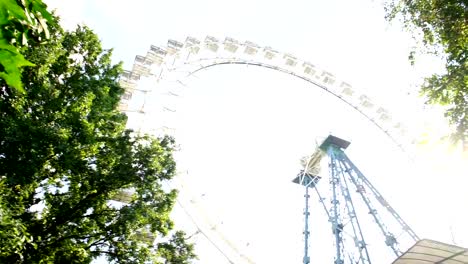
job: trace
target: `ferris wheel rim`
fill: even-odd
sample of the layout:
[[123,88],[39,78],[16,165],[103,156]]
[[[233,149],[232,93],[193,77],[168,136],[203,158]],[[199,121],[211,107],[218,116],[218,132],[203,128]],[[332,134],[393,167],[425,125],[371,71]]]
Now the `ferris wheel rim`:
[[247,61],[234,60],[227,62],[215,62],[207,65],[201,66],[197,69],[188,73],[185,77],[189,77],[195,74],[200,71],[216,66],[225,65],[243,65],[254,66],[276,71],[287,74],[300,79],[313,85],[321,89],[335,97],[356,111],[375,126],[391,140],[398,148],[404,152],[408,151],[403,145],[403,143],[399,142],[393,135],[373,118],[352,103],[347,100],[341,95],[329,89],[324,85],[303,76],[298,75],[286,69],[277,67],[273,65],[269,65],[264,63],[260,63]]
[[[277,61],[271,64],[249,58],[224,56],[226,57],[212,56],[217,54],[217,52],[207,53],[209,58],[200,58],[200,60],[189,60],[190,56],[197,56],[191,53],[194,47],[200,49],[205,48],[210,50],[211,45],[222,45],[231,47],[237,45],[236,51],[241,49],[238,47],[255,48],[260,52],[261,46],[255,46],[250,43],[237,43],[227,38],[224,43],[207,38],[203,43],[199,42],[195,44],[187,40],[185,44],[178,42],[174,42],[168,41],[168,48],[159,48],[151,45],[151,52],[144,56],[136,56],[132,71],[126,72],[123,76],[122,80],[131,82],[138,81],[141,76],[151,76],[159,80],[163,79],[166,74],[173,74],[185,67],[189,68],[188,73],[176,79],[181,85],[185,84],[180,80],[191,77],[199,71],[221,65],[249,65],[261,67],[291,75],[309,83],[329,93],[351,107],[385,134],[400,149],[405,152],[404,143],[399,142],[400,139],[379,123],[378,118],[374,118],[366,111],[364,106],[360,106],[358,101],[357,103],[346,97],[344,89],[351,89],[351,86],[332,88],[333,84],[327,84],[326,78],[332,78],[334,82],[344,84],[346,83],[336,79],[333,74],[321,69],[317,69],[317,75],[312,75],[316,80],[311,79],[305,74],[305,70],[301,73],[293,70]],[[306,62],[286,53],[281,53],[285,61],[293,61],[294,65],[299,62],[304,62],[303,69]],[[157,58],[162,59],[157,67],[158,71],[154,72],[151,68]],[[128,91],[136,92],[137,89],[130,87],[125,83],[124,88]],[[367,95],[358,91],[361,100],[363,96],[371,101]],[[265,47],[262,52],[272,51],[271,48]],[[234,248],[231,248],[238,254],[242,257],[242,253]],[[144,114],[143,106],[139,112]],[[182,65],[176,65],[176,62],[182,62]],[[382,109],[378,104],[374,108]],[[353,87],[351,93],[356,92]],[[214,233],[220,233],[217,229]],[[185,60],[183,55],[187,55]],[[338,89],[342,88],[341,93]],[[125,110],[130,112],[129,108]],[[385,115],[386,109],[383,110]]]
[[[167,47],[163,48],[152,46],[146,56],[137,55],[131,71],[126,71],[122,76],[123,86],[127,92],[136,92],[135,87],[130,87],[129,83],[139,80],[141,76],[151,76],[159,81],[171,74],[177,73],[181,69],[188,67],[186,74],[176,78],[182,85],[181,80],[194,75],[201,70],[221,65],[243,64],[265,68],[285,73],[303,80],[329,93],[355,110],[387,137],[404,153],[412,154],[408,151],[416,141],[415,134],[408,135],[406,124],[398,119],[393,119],[393,115],[384,107],[374,101],[372,97],[347,83],[326,70],[317,67],[305,60],[299,59],[288,53],[281,53],[269,47],[262,47],[249,41],[242,43],[227,36],[223,43],[213,37],[207,36],[203,42],[188,36],[184,43],[169,39]],[[128,110],[124,104],[121,110],[131,112],[136,110]],[[263,57],[252,55],[263,53]],[[139,111],[144,114],[143,106]],[[220,47],[224,45],[224,50]],[[152,67],[157,69],[155,72]]]

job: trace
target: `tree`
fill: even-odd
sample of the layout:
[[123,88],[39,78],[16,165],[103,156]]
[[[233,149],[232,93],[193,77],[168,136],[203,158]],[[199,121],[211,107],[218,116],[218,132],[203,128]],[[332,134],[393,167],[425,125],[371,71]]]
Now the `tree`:
[[[8,83],[0,79],[0,263],[90,263],[94,258],[104,255],[110,261],[121,263],[159,263],[174,256],[185,261],[194,258],[193,246],[185,241],[180,233],[175,233],[174,239],[161,245],[175,245],[169,250],[160,248],[150,240],[143,239],[147,233],[155,234],[156,240],[162,243],[173,227],[169,214],[175,202],[176,191],[163,189],[163,182],[172,179],[176,167],[172,155],[174,141],[171,137],[154,138],[145,135],[141,136],[125,129],[126,116],[116,109],[123,91],[118,82],[122,65],[111,65],[111,50],[103,50],[97,36],[88,27],[78,27],[74,32],[65,32],[55,23],[50,29],[51,37],[48,43],[32,45],[22,54],[35,65],[23,69],[22,80],[26,94],[14,89]],[[120,191],[132,187],[133,193],[132,200],[125,204],[111,201]]]
[[177,231],[179,232],[174,233],[173,237],[167,242],[160,243],[158,246],[158,250],[162,256],[165,260],[164,264],[187,264],[191,262],[189,261],[197,256],[193,252],[193,245],[187,245],[185,241],[185,233],[181,231]]
[[[467,61],[468,53],[468,3],[464,0],[389,0],[386,7],[387,17],[390,21],[401,17],[404,25],[416,38],[420,37],[425,51],[441,55],[445,61],[446,72],[441,74],[435,74],[427,78],[421,89],[422,95],[426,96],[428,103],[446,106],[445,115],[451,124],[455,126],[455,130],[452,136],[454,140],[463,142],[464,149],[468,151],[468,65]],[[414,60],[414,50],[410,55],[410,59]]]
[[8,85],[17,89],[23,91],[21,80],[21,67],[35,65],[25,59],[21,53],[20,49],[29,48],[29,41],[38,42],[42,42],[49,37],[49,33],[47,24],[53,24],[55,21],[47,10],[45,4],[40,0],[2,0],[0,3],[0,78],[4,79]]

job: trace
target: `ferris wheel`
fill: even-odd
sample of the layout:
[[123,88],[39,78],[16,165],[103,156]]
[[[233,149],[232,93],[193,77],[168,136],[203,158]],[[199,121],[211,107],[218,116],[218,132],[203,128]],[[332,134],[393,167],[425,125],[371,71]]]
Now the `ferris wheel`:
[[[228,37],[221,41],[209,35],[202,41],[189,37],[183,42],[169,40],[166,47],[152,46],[145,56],[136,56],[132,70],[124,72],[119,83],[125,90],[119,109],[128,114],[128,127],[140,132],[158,135],[176,135],[177,126],[174,122],[178,110],[177,103],[190,86],[190,79],[202,71],[223,65],[245,65],[264,68],[283,73],[311,84],[311,89],[320,88],[348,106],[379,130],[401,149],[407,151],[416,140],[417,132],[401,122],[385,107],[375,102],[368,96],[333,74],[291,54],[277,51],[270,47],[262,47],[250,41],[240,42]],[[183,169],[174,181],[174,187],[180,190],[179,205],[195,227],[189,237],[197,237],[213,247],[228,263],[260,263],[253,257],[249,248],[250,242],[246,239],[237,238],[236,242],[223,232],[224,220],[216,217],[203,206],[202,200],[209,199],[209,194],[193,192],[190,185],[186,183],[188,171]],[[354,170],[357,176],[349,179],[361,182],[355,184],[367,205],[371,204],[364,194],[367,185],[379,205],[385,208],[387,203],[380,194],[376,193],[372,186],[357,168],[351,163],[344,162],[339,172]],[[372,214],[384,233],[387,244],[397,256],[409,247],[409,243],[401,249],[396,249],[395,237],[383,226],[376,214]],[[340,241],[336,240],[335,244],[347,242],[360,249],[357,254],[363,255],[364,240],[349,235],[349,239]],[[396,221],[403,233],[413,241],[419,238],[399,216]],[[330,212],[324,202],[325,198],[321,196],[315,184],[311,184],[315,189],[327,213],[335,214],[334,233],[336,237],[338,230],[344,231],[344,228],[336,229],[338,222],[338,211]],[[335,198],[330,201],[347,203],[349,194],[346,189],[341,189],[342,199]],[[351,228],[355,211],[343,209]],[[352,263],[370,263],[369,256],[362,257],[362,262],[355,260],[353,256],[347,256]],[[315,151],[304,164],[303,176],[309,165],[311,160],[318,155]],[[340,257],[335,263],[348,263],[348,258],[344,262]],[[335,158],[332,164],[343,162]],[[342,249],[337,245],[338,251],[344,253]],[[373,213],[375,208],[368,207]],[[307,228],[304,233],[308,233]],[[304,258],[304,263],[308,261]]]
[[287,74],[310,83],[313,88],[319,88],[334,96],[351,107],[384,133],[401,148],[408,148],[415,142],[416,132],[408,129],[408,125],[401,122],[385,107],[375,102],[368,96],[344,81],[339,79],[333,74],[316,66],[308,61],[297,58],[292,54],[279,52],[269,47],[262,47],[250,41],[242,43],[227,36],[223,42],[209,35],[203,42],[189,36],[184,43],[170,39],[165,47],[152,46],[145,56],[136,56],[132,70],[124,72],[120,82],[122,87],[126,89],[120,109],[132,115],[132,128],[142,131],[157,131],[167,134],[173,129],[163,124],[157,128],[143,121],[149,111],[154,111],[154,95],[160,96],[165,93],[168,97],[156,107],[165,112],[173,112],[177,110],[169,102],[174,100],[183,93],[185,86],[184,82],[198,72],[215,66],[236,64],[262,67]]

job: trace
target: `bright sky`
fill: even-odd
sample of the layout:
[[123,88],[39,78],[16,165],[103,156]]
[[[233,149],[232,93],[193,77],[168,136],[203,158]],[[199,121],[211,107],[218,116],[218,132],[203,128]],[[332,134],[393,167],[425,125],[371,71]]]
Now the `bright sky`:
[[[431,144],[420,147],[412,159],[400,151],[377,129],[343,103],[305,82],[274,71],[248,66],[217,66],[183,80],[187,86],[183,98],[177,103],[176,140],[181,144],[180,165],[189,171],[182,179],[189,190],[182,189],[181,197],[200,223],[210,229],[213,225],[244,254],[258,263],[300,263],[302,259],[302,190],[290,182],[300,169],[299,159],[313,151],[316,141],[331,133],[353,142],[347,152],[350,157],[421,237],[468,246],[467,211],[468,195],[466,191],[468,170],[466,160],[456,151],[449,152],[446,146]],[[145,55],[151,44],[165,46],[168,38],[183,41],[190,35],[202,40],[207,34],[223,40],[227,36],[242,41],[247,40],[285,52],[318,65],[363,91],[388,108],[403,121],[410,120],[423,110],[422,100],[417,98],[416,88],[422,76],[441,68],[432,57],[421,57],[414,68],[406,61],[413,40],[397,26],[389,26],[384,18],[381,3],[368,0],[346,1],[335,0],[325,1],[251,1],[243,0],[222,3],[214,0],[184,1],[156,1],[144,0],[126,1],[108,0],[64,1],[52,0],[47,2],[63,16],[62,21],[68,28],[77,23],[85,23],[97,32],[106,48],[114,48],[114,61],[124,61],[126,69],[130,69],[135,55]],[[324,242],[331,239],[330,228],[318,204],[312,204],[312,263],[328,258],[327,253],[332,246]],[[197,263],[227,263],[225,259],[199,234],[194,236],[200,258]],[[193,232],[194,227],[178,207],[175,213],[179,227]],[[218,244],[231,254],[223,241],[218,237]],[[439,120],[440,116],[435,114],[430,119]],[[384,260],[374,257],[380,263],[391,262]]]

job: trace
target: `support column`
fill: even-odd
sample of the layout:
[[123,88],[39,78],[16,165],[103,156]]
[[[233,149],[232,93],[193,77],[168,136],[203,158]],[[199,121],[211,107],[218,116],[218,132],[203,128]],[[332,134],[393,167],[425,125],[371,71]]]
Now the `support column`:
[[308,264],[310,263],[309,250],[309,241],[308,243],[309,235],[309,229],[308,225],[309,219],[309,193],[309,186],[306,186],[305,189],[305,208],[304,213],[305,217],[304,240],[304,253],[303,264]]

